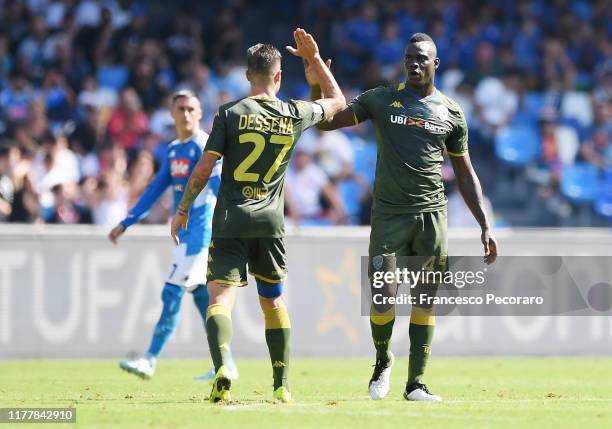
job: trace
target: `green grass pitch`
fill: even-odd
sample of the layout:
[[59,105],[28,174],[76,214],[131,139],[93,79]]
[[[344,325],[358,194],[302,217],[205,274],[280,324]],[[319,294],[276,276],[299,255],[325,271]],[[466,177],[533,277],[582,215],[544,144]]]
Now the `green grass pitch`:
[[191,377],[204,371],[207,362],[192,360],[159,360],[156,377],[149,381],[143,381],[120,370],[116,361],[105,360],[91,361],[0,361],[0,407],[76,406],[78,427],[195,428],[244,428],[248,429],[313,428],[438,428],[612,428],[612,359],[543,358],[433,358],[429,366],[427,380],[431,390],[445,398],[443,403],[408,403],[401,398],[405,380],[407,363],[405,359],[398,359],[393,371],[391,392],[384,401],[371,401],[367,395],[367,382],[371,373],[371,361],[362,359],[296,359],[292,362],[291,387],[296,403],[287,405],[271,403],[271,371],[267,360],[237,360],[242,377],[231,387],[234,403],[230,405],[215,405],[208,402],[209,385],[191,381]]

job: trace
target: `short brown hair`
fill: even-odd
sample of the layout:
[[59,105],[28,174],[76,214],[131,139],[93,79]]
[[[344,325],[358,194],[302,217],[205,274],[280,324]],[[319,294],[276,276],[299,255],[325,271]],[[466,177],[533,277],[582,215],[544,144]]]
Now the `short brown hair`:
[[177,91],[173,93],[171,98],[172,102],[172,105],[174,105],[176,101],[180,98],[194,98],[199,101],[199,97],[198,96],[194,91],[186,89],[182,89]]
[[272,69],[276,62],[281,60],[282,56],[277,48],[270,44],[265,44],[259,43],[247,49],[247,68],[250,73],[261,75],[267,75],[271,73]]

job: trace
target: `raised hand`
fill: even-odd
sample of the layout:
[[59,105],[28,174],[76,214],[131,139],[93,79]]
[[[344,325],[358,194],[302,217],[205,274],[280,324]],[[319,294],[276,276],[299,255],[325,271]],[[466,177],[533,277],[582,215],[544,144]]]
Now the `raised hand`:
[[308,33],[302,28],[297,28],[294,32],[294,39],[296,43],[296,48],[289,46],[285,48],[292,54],[307,60],[312,59],[319,55],[319,49],[317,44],[312,35]]

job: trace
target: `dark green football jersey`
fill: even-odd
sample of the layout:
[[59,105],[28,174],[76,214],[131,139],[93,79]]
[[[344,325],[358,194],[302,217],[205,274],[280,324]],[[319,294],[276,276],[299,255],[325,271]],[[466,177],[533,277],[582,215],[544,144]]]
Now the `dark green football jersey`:
[[445,148],[450,156],[461,156],[467,152],[468,131],[464,115],[457,103],[437,90],[431,96],[421,97],[408,90],[403,83],[399,85],[382,86],[365,92],[354,99],[349,105],[355,116],[356,123],[371,119],[375,129],[378,152],[374,188],[374,209],[384,213],[412,213],[436,211],[446,206],[441,170]]
[[298,139],[304,130],[322,120],[324,116],[323,108],[319,104],[307,101],[294,101],[284,102],[279,99],[249,97],[221,106],[213,124],[213,128],[204,150],[223,157],[223,163],[220,188],[213,218],[213,237],[255,238],[260,237],[282,237],[284,233],[284,177],[289,160]]

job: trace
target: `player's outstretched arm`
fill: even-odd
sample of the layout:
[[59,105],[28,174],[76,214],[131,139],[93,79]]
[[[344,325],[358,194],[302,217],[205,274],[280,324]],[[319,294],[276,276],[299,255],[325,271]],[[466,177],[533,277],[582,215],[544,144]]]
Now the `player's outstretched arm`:
[[126,218],[113,228],[108,235],[109,240],[116,245],[119,237],[132,225],[140,221],[146,217],[153,206],[165,191],[171,183],[171,176],[168,160],[161,165],[160,169],[146,188],[136,203],[129,212]]
[[294,32],[294,37],[296,44],[296,48],[286,47],[292,54],[303,58],[312,68],[319,84],[324,97],[316,100],[323,108],[326,120],[330,119],[346,106],[346,101],[342,92],[331,72],[322,59],[319,52],[318,46],[312,35],[298,27]]
[[206,185],[211,175],[216,162],[220,156],[205,151],[193,171],[190,177],[183,195],[171,224],[171,236],[175,243],[179,245],[178,231],[181,226],[185,231],[187,227],[188,213],[189,209],[195,200]]
[[[330,119],[317,123],[316,127],[321,130],[328,131],[351,126],[358,124],[351,108],[346,105],[344,108]],[[318,78],[313,68],[307,60],[304,60],[304,70],[306,79],[310,89],[310,99],[313,101],[324,98],[319,83]],[[326,67],[330,69],[332,60],[328,59],[325,63]]]
[[480,226],[482,231],[481,238],[484,248],[484,260],[488,265],[494,262],[498,254],[497,242],[492,233],[484,206],[482,190],[479,180],[474,170],[468,153],[466,152],[460,156],[452,156],[450,157],[455,175],[457,180],[458,188],[463,198],[474,217]]

